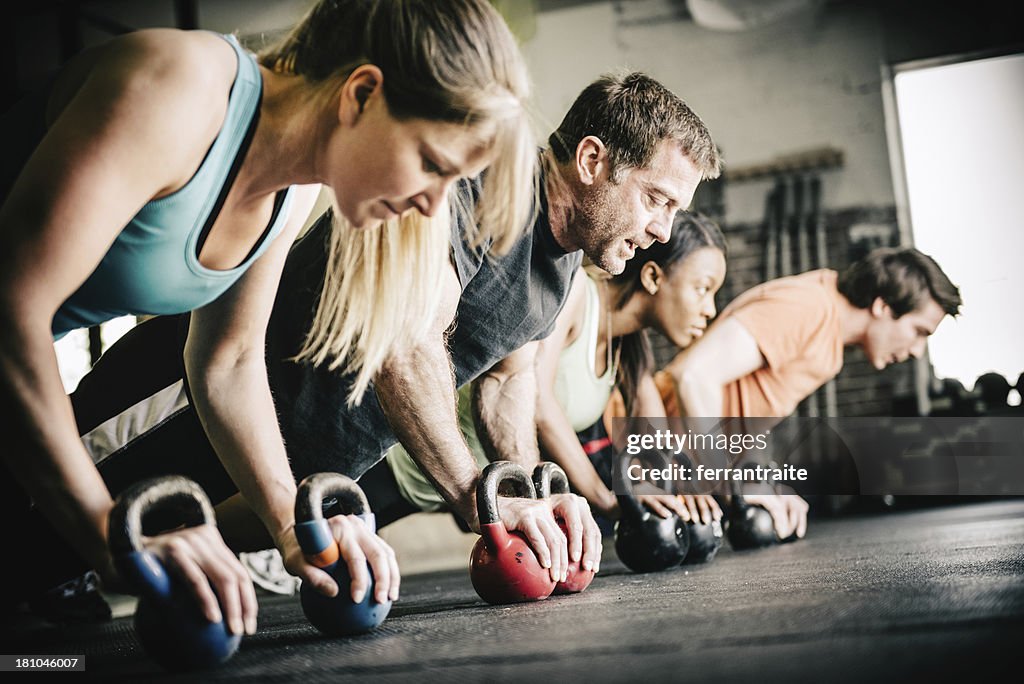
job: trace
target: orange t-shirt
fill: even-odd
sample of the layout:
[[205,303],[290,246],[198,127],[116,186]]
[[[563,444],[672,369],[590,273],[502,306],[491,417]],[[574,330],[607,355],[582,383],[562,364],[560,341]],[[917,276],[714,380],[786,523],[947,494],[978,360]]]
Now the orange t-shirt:
[[[734,316],[752,336],[766,361],[766,366],[724,386],[722,417],[785,417],[792,413],[798,403],[840,372],[843,362],[843,344],[840,327],[837,276],[835,271],[823,269],[773,280],[750,289],[731,302],[721,314],[720,321]],[[660,371],[654,376],[669,416],[679,416],[674,381],[666,372]]]

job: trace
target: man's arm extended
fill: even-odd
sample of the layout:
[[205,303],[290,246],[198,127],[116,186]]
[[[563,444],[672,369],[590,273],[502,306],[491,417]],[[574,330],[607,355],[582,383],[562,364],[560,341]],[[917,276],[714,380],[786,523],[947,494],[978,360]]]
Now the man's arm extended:
[[[407,451],[449,504],[475,531],[480,531],[476,504],[476,488],[480,474],[458,426],[454,381],[444,335],[454,318],[461,292],[455,271],[451,269],[446,275],[441,295],[442,301],[435,324],[428,337],[415,346],[392,355],[375,378],[377,396],[393,430]],[[506,528],[521,532],[531,545],[543,567],[548,568],[553,579],[564,579],[568,563],[568,544],[555,523],[550,503],[502,497],[499,501],[499,511]]]
[[714,323],[703,338],[676,356],[665,368],[675,381],[679,409],[683,417],[717,417],[722,411],[723,404],[724,386],[765,366],[766,362],[755,339],[739,321],[731,318]]
[[380,403],[396,436],[451,507],[475,530],[479,530],[475,502],[475,489],[480,474],[458,426],[453,372],[446,345],[446,332],[454,319],[461,291],[456,273],[453,267],[445,273],[437,316],[429,335],[417,345],[392,354],[375,377],[376,392]]
[[539,463],[539,451],[536,436],[535,410],[537,397],[535,366],[539,342],[531,342],[520,348],[498,363],[474,382],[472,408],[477,434],[489,460],[509,460],[519,464],[530,471]]
[[[539,462],[536,421],[537,387],[535,365],[539,343],[531,342],[517,350],[494,366],[473,384],[473,415],[479,440],[490,460],[507,460],[520,464],[530,472]],[[551,515],[564,520],[568,537],[563,537],[556,527],[555,536],[568,541],[568,555],[562,559],[564,563],[580,561],[585,569],[598,569],[601,555],[601,535],[586,499],[574,494],[553,494],[549,499]],[[542,527],[546,538],[551,534],[546,524]]]

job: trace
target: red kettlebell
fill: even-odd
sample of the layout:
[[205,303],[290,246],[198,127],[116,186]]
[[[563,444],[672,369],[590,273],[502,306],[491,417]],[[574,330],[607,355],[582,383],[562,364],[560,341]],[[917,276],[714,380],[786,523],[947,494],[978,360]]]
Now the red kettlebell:
[[470,573],[473,586],[483,600],[492,604],[502,604],[541,600],[548,597],[555,588],[555,582],[551,579],[549,570],[542,567],[526,540],[520,533],[507,531],[498,514],[497,499],[499,485],[506,480],[512,482],[517,493],[526,498],[535,499],[534,488],[529,476],[522,467],[507,461],[498,461],[485,466],[477,491],[477,504],[481,535],[472,552]]
[[[553,493],[569,493],[570,489],[567,477],[563,470],[556,464],[552,462],[546,462],[537,465],[533,473],[534,486],[540,499],[546,499]],[[583,592],[590,584],[596,573],[592,570],[584,570],[581,566],[579,561],[570,561],[567,572],[567,580],[557,583],[553,594],[567,594]],[[568,537],[566,526],[563,518],[557,518],[557,522],[563,533]]]

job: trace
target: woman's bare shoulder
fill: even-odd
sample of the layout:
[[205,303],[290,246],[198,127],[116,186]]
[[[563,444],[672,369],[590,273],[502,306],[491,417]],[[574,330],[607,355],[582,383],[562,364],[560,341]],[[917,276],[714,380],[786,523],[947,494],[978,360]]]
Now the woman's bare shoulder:
[[191,128],[202,138],[204,132],[216,133],[226,111],[227,101],[237,69],[237,60],[231,46],[222,38],[212,33],[171,29],[145,29],[122,36],[83,52],[68,63],[56,80],[47,111],[48,121],[54,121],[74,97],[85,88],[104,95],[112,107],[123,101],[133,111],[144,114],[162,110],[180,123],[175,135],[186,136]]

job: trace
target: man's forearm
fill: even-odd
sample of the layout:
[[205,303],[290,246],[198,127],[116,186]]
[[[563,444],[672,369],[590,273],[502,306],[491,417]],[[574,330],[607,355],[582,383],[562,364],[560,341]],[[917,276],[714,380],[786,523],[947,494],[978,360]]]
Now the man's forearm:
[[458,426],[454,380],[447,351],[442,337],[433,337],[414,348],[392,356],[375,378],[376,394],[395,435],[451,507],[474,529],[478,529],[475,501],[475,489],[480,474]]
[[475,530],[479,529],[475,492],[479,476],[479,470],[458,426],[454,380],[446,340],[446,332],[455,317],[461,293],[458,277],[453,266],[444,276],[440,293],[441,299],[431,333],[415,346],[393,353],[375,376],[374,383],[378,399],[395,435],[452,509]]
[[473,417],[479,439],[489,459],[512,461],[532,470],[539,461],[535,417],[536,395],[536,378],[532,367],[508,375],[498,374],[485,374],[473,386]]

